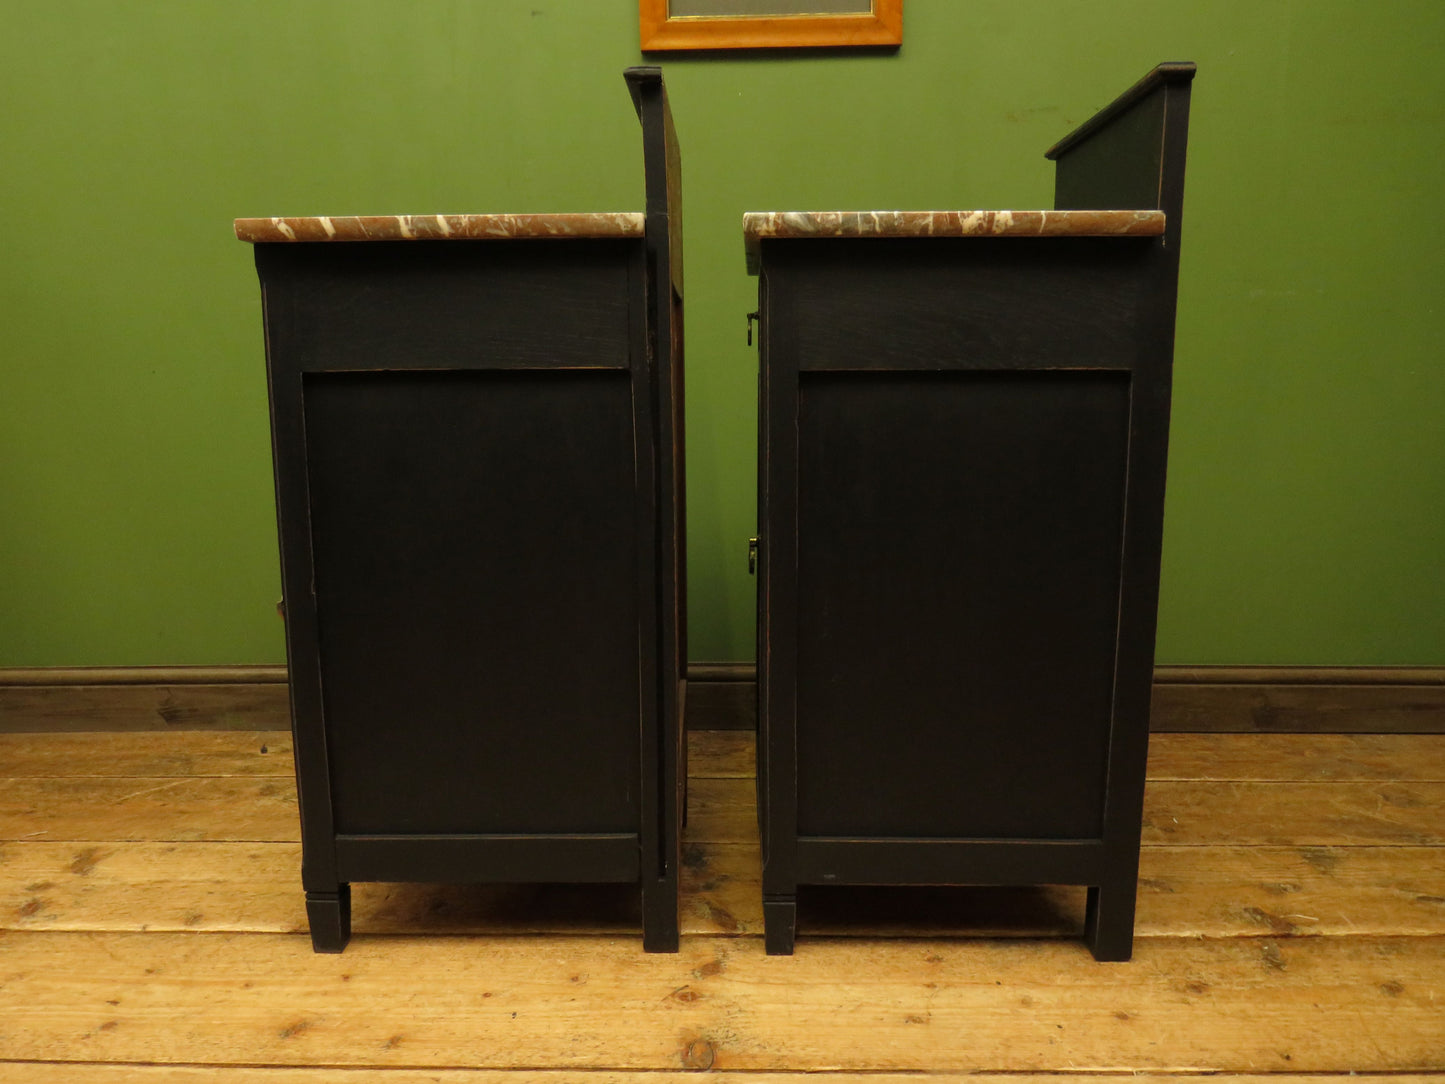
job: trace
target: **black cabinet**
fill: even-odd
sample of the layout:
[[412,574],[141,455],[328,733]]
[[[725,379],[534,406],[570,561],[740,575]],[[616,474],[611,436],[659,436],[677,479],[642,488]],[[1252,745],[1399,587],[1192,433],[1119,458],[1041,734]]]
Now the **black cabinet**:
[[756,214],[745,220],[751,267],[760,277],[761,351],[759,634],[760,794],[768,952],[792,951],[799,884],[1087,884],[1086,935],[1096,957],[1121,960],[1131,953],[1154,642],[1188,104],[1193,65],[1163,65],[1057,147],[1057,210],[1034,212]]
[[422,216],[239,220],[238,235],[253,242],[263,295],[307,907],[315,949],[339,952],[348,939],[350,881],[623,882],[640,886],[646,948],[676,950],[684,641],[681,270],[677,148],[660,73],[651,67],[626,73],[644,131],[646,214]]

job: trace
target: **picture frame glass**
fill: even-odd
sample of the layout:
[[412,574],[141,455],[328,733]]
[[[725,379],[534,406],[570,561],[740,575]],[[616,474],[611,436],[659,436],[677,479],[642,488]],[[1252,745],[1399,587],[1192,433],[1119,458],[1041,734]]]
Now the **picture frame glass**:
[[667,9],[669,18],[705,17],[710,18],[872,14],[874,0],[668,0]]

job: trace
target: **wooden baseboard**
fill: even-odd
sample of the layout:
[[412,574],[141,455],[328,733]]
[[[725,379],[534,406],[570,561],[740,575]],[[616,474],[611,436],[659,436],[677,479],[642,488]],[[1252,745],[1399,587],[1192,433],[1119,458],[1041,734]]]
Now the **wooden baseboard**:
[[[1152,730],[1174,732],[1445,733],[1445,667],[1366,667],[1160,666],[1155,672]],[[285,666],[214,667],[0,668],[0,733],[82,731],[187,730],[289,730],[289,708]],[[688,669],[688,724],[691,729],[751,730],[756,727],[756,667],[750,663],[692,663]]]
[[178,730],[290,730],[288,677],[285,666],[229,666],[225,667],[128,667],[0,668],[0,733],[40,732]]
[[750,663],[690,663],[687,669],[688,687],[687,714],[687,729],[706,730],[742,730],[755,731],[757,727],[757,665]]
[[1164,732],[1445,733],[1445,667],[1385,667],[1157,666],[1151,709],[1151,730]]

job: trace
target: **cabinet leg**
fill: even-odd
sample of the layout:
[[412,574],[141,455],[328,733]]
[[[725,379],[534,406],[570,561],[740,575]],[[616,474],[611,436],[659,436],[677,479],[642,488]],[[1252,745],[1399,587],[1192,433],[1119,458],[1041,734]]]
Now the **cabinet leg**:
[[1135,899],[1138,884],[1131,879],[1122,883],[1088,887],[1085,924],[1085,940],[1097,961],[1122,962],[1131,959],[1134,928]]
[[643,946],[646,952],[656,953],[675,952],[679,950],[678,897],[676,878],[665,878],[650,882],[643,880],[642,895]]
[[343,951],[350,937],[350,883],[340,883],[335,892],[306,892],[306,908],[314,952],[321,953],[339,953]]
[[765,930],[765,950],[768,955],[791,955],[794,950],[796,927],[797,904],[795,895],[775,898],[765,897],[763,906]]

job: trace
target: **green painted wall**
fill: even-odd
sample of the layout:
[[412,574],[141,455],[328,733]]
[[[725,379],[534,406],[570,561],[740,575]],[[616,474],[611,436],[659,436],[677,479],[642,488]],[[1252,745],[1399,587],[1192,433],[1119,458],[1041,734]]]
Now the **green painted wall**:
[[[1197,60],[1159,650],[1161,662],[1445,664],[1445,367],[1440,350],[1445,232],[1436,197],[1445,114],[1445,4],[1437,0],[1118,0],[907,0],[904,50],[895,55],[800,55],[664,59],[686,176],[692,657],[750,658],[753,586],[744,563],[754,519],[754,357],[743,341],[756,283],[745,276],[738,220],[745,209],[1048,206],[1052,179],[1041,151],[1161,59]],[[0,0],[0,665],[277,662],[282,656],[258,291],[247,248],[229,234],[234,215],[641,208],[640,137],[619,72],[638,60],[635,0]]]

